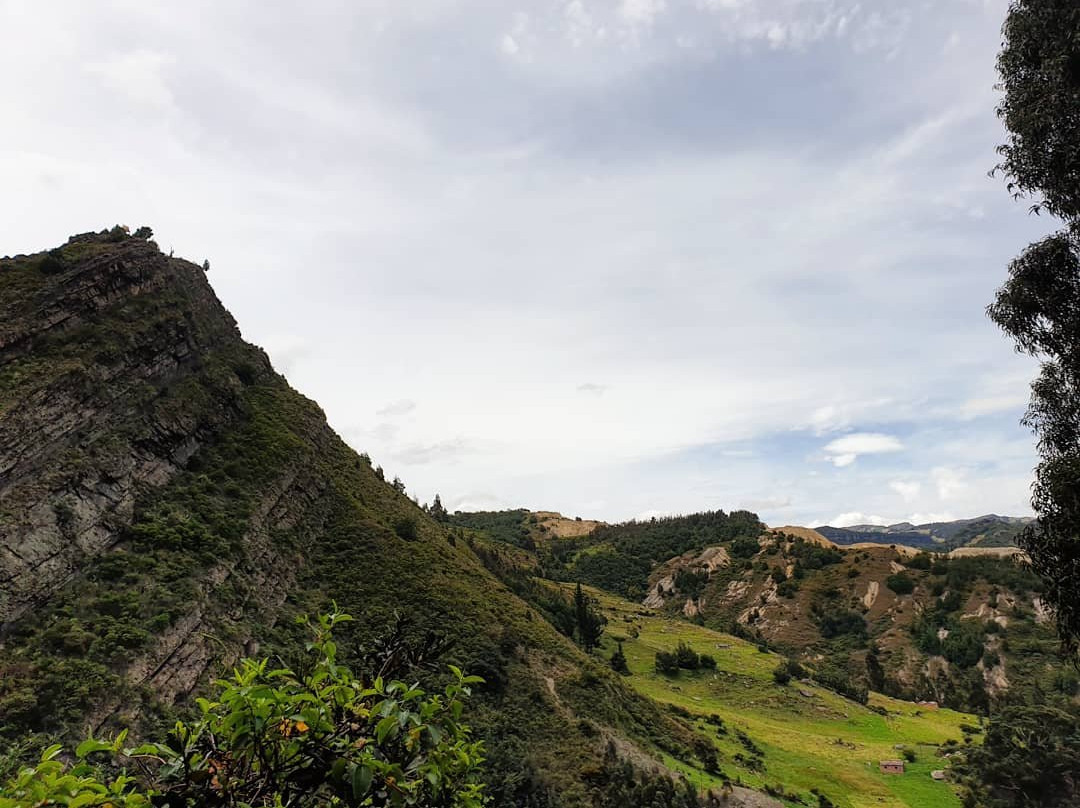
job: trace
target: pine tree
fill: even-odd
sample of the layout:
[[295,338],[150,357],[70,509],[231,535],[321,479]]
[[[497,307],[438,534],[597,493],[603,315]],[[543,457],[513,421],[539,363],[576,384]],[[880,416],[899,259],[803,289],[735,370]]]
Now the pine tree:
[[435,494],[434,500],[430,507],[429,512],[432,518],[439,522],[444,522],[448,521],[449,515],[442,503],[439,494]]
[[627,675],[630,673],[625,655],[623,651],[622,641],[617,643],[617,647],[611,658],[610,663],[613,670],[620,674]]
[[575,589],[574,603],[577,633],[579,643],[586,652],[590,652],[596,647],[603,632],[604,619],[592,606],[591,599],[583,592],[580,582]]

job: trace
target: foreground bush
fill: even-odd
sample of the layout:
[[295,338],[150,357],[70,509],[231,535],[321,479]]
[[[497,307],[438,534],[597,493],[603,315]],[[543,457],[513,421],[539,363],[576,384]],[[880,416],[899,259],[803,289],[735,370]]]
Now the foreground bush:
[[74,763],[64,762],[59,745],[45,750],[36,766],[20,769],[0,790],[0,808],[58,805],[124,808],[218,806],[424,806],[435,808],[476,808],[484,803],[482,786],[476,780],[476,771],[483,758],[482,742],[471,740],[469,727],[460,721],[471,684],[481,681],[449,666],[454,678],[441,694],[428,695],[417,686],[378,677],[368,685],[336,661],[337,649],[331,635],[335,624],[352,618],[335,612],[309,624],[313,637],[306,647],[312,657],[304,675],[287,669],[268,670],[268,661],[242,660],[231,680],[219,682],[216,700],[198,699],[202,717],[191,723],[178,722],[168,742],[125,748],[126,732],[111,741],[88,740],[78,746]]

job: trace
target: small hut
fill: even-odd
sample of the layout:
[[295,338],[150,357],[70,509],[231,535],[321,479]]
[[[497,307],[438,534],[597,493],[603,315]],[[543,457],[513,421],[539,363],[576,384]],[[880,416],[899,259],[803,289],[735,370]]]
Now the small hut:
[[887,774],[903,774],[905,771],[905,764],[903,760],[898,759],[880,760],[879,767],[881,772]]

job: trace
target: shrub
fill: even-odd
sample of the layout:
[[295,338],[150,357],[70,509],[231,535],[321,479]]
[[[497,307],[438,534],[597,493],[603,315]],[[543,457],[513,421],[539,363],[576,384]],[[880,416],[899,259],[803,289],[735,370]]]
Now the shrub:
[[794,678],[801,678],[807,674],[799,663],[789,658],[779,664],[772,674],[775,682],[781,685],[786,685]]
[[732,542],[730,551],[732,556],[739,558],[748,558],[753,556],[759,551],[760,545],[757,538],[749,536],[742,536],[737,538]]
[[844,635],[852,635],[856,637],[865,637],[867,632],[864,618],[860,613],[847,609],[832,609],[818,617],[819,626],[822,636],[827,639]]
[[941,653],[951,662],[965,669],[974,666],[983,657],[984,638],[981,629],[971,626],[968,622],[954,623],[950,628],[949,633],[941,642]]
[[45,255],[39,262],[38,268],[41,273],[47,275],[54,275],[64,271],[68,265],[61,250],[57,248],[49,251]]
[[395,533],[401,538],[408,541],[412,541],[417,539],[417,520],[409,515],[395,520],[393,526]]
[[[335,612],[308,624],[314,636],[308,647],[314,656],[303,675],[287,669],[269,670],[269,660],[243,659],[228,682],[219,682],[216,700],[198,699],[201,716],[190,724],[178,722],[168,742],[125,748],[126,730],[111,741],[89,739],[77,747],[73,766],[61,761],[59,745],[45,750],[36,766],[21,768],[0,790],[0,808],[18,808],[29,805],[73,805],[148,808],[152,805],[450,805],[473,808],[483,805],[483,787],[474,778],[484,750],[460,719],[470,685],[482,681],[450,666],[454,677],[441,694],[429,696],[416,686],[377,677],[369,686],[336,661],[336,646],[331,637],[335,624],[351,618]],[[111,767],[94,765],[93,758],[107,755],[122,774],[104,774]]]
[[676,649],[675,654],[678,666],[683,669],[692,670],[698,669],[700,665],[700,657],[687,643],[680,641]]
[[932,564],[932,559],[929,553],[925,552],[920,552],[920,553],[906,562],[906,564],[910,569],[925,570],[923,571],[930,570]]
[[886,580],[886,584],[888,588],[898,595],[904,595],[912,593],[915,587],[915,581],[905,573],[901,572],[889,576]]
[[777,587],[777,594],[782,597],[790,599],[794,598],[799,589],[799,585],[797,581],[793,579],[788,579],[780,583]]
[[868,688],[862,683],[852,679],[847,671],[839,667],[830,666],[819,669],[813,672],[812,677],[818,683],[840,694],[861,704],[865,705],[868,700]]
[[655,668],[657,672],[666,675],[677,675],[680,668],[678,659],[676,654],[662,651],[658,651],[655,656]]

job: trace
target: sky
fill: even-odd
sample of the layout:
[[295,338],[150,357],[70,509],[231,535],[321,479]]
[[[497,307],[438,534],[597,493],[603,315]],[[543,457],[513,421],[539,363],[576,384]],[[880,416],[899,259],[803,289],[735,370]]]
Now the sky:
[[212,267],[208,277],[248,340],[263,346],[293,386],[322,405],[333,428],[426,503],[437,493],[451,510],[526,507],[612,521],[717,508],[756,510],[768,524],[840,525],[1027,514],[1035,452],[1021,420],[1034,370],[983,315],[1013,256],[1055,224],[1029,214],[989,173],[1004,133],[996,117],[995,62],[1007,0],[308,0],[302,3],[0,0],[0,255],[33,252],[112,224],[151,225],[162,248]]

